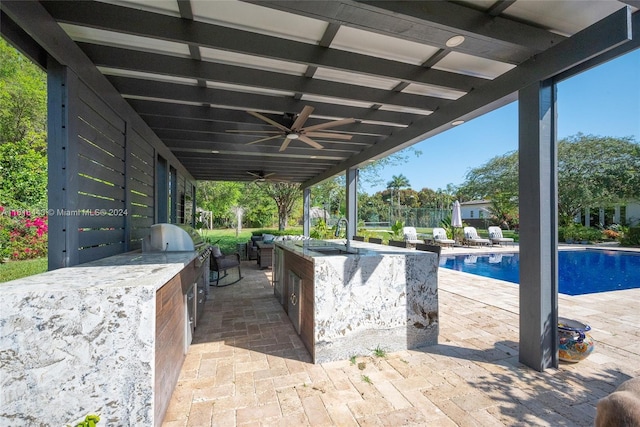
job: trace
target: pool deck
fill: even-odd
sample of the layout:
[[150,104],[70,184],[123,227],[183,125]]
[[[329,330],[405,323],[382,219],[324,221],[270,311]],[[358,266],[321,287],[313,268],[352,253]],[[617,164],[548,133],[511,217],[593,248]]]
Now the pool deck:
[[[561,363],[558,369],[549,369],[541,374],[518,363],[518,285],[441,268],[439,274],[440,344],[419,350],[389,353],[381,357],[359,354],[354,365],[350,360],[314,365],[285,313],[273,297],[269,270],[259,270],[254,262],[243,262],[244,279],[232,286],[212,289],[212,297],[206,304],[203,324],[196,331],[168,410],[163,426],[397,426],[405,425],[434,426],[592,426],[595,418],[597,401],[611,392],[623,381],[640,375],[640,312],[637,308],[640,289],[576,296],[559,295],[560,316],[578,319],[590,325],[597,348],[589,358],[576,364]],[[444,254],[511,252],[518,247],[452,248],[442,250]]]

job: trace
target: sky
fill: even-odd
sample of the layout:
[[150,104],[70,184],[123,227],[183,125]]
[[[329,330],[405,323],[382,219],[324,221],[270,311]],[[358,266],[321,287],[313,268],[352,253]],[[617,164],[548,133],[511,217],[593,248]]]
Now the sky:
[[[434,190],[446,188],[447,184],[459,185],[463,183],[467,172],[484,164],[491,159],[517,149],[518,145],[518,105],[517,101],[414,145],[415,149],[423,152],[418,158],[412,155],[407,163],[386,168],[380,175],[384,182],[374,188],[362,181],[363,189],[370,194],[383,190],[394,175],[402,174],[407,177],[412,189],[418,191],[426,187]],[[558,139],[579,133],[615,137],[632,137],[640,143],[640,48],[633,52],[579,74],[558,84]]]

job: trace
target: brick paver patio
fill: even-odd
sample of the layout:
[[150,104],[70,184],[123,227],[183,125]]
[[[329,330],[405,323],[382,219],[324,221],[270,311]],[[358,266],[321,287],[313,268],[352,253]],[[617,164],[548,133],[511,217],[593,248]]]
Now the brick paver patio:
[[[439,276],[440,339],[438,345],[419,350],[395,352],[378,357],[372,354],[357,356],[351,360],[314,365],[285,313],[272,295],[270,270],[258,270],[254,262],[243,262],[244,280],[229,287],[213,288],[200,326],[196,331],[164,421],[164,426],[420,426],[593,426],[596,402],[625,380],[640,375],[640,312],[636,305],[640,297],[640,289],[571,297],[559,295],[560,316],[578,319],[591,325],[597,349],[588,359],[577,364],[562,364],[541,374],[518,363],[518,285],[440,268]],[[448,249],[444,253],[452,253],[459,249]]]

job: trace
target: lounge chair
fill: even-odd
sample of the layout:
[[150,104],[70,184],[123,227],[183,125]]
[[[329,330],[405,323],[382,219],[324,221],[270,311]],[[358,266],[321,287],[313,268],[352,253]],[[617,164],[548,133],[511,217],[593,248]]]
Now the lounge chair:
[[464,233],[464,242],[467,246],[472,245],[492,245],[492,242],[488,239],[480,238],[475,227],[464,227],[463,231]]
[[379,238],[370,237],[368,240],[369,244],[370,243],[382,244],[382,240],[383,239]]
[[439,245],[442,246],[452,246],[455,244],[455,240],[449,239],[447,237],[446,231],[442,228],[433,228],[432,233],[434,242]]
[[495,226],[491,226],[489,227],[488,228],[489,236],[492,242],[493,243],[497,244],[502,245],[502,243],[509,243],[514,244],[514,239],[512,238],[507,238],[503,236],[502,231],[499,227]]
[[352,240],[357,241],[359,241],[364,242],[365,240],[364,236],[362,236],[354,235],[352,239]]
[[421,239],[418,239],[417,234],[416,228],[414,227],[403,227],[403,229],[404,241],[408,243],[409,245],[413,246],[417,244],[422,244],[425,242]]

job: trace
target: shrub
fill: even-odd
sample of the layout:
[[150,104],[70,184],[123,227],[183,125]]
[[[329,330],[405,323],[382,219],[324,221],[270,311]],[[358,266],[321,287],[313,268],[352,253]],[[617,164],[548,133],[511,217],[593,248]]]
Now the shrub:
[[629,227],[628,231],[624,235],[624,236],[621,240],[621,244],[625,246],[640,246],[640,227]]
[[48,238],[47,234],[48,228],[46,216],[32,218],[28,211],[21,212],[15,211],[6,211],[4,207],[0,206],[0,259],[22,260],[42,257],[47,255],[47,246]]

